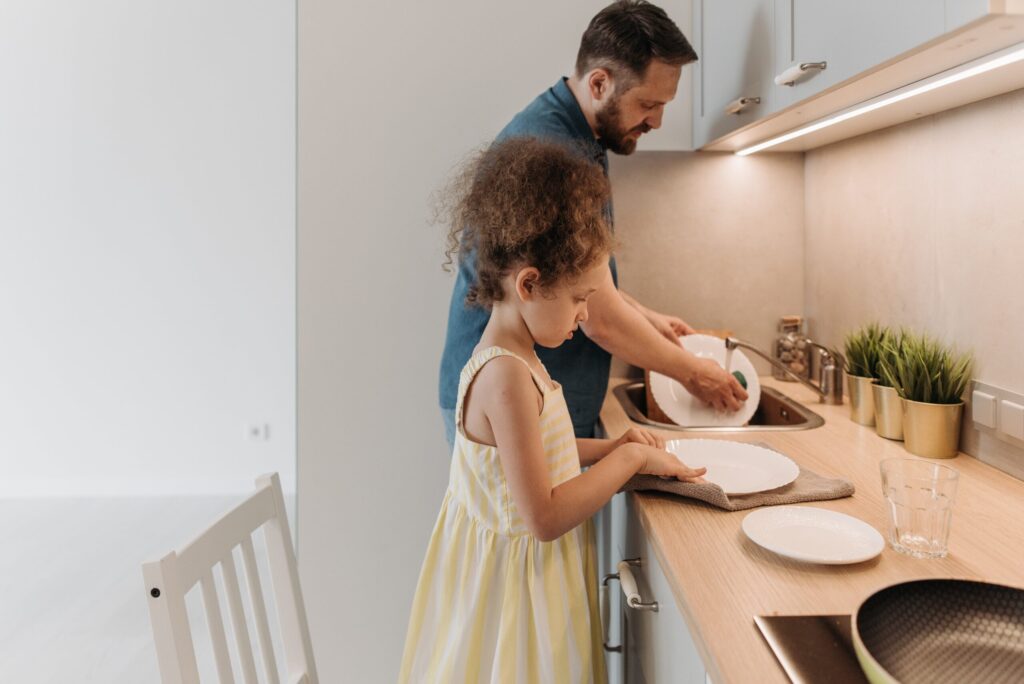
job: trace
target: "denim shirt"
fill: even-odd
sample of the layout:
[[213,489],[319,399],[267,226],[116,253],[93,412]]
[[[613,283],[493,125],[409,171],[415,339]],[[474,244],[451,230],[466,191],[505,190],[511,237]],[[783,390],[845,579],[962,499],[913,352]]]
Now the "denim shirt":
[[[554,349],[535,347],[538,356],[553,379],[562,385],[577,437],[592,437],[608,385],[611,355],[594,342],[580,329],[571,339]],[[566,143],[600,164],[607,176],[608,162],[606,150],[597,140],[566,81],[563,77],[515,116],[497,137],[496,142],[513,137],[534,137]],[[470,285],[476,282],[475,256],[470,252],[460,258],[449,310],[445,345],[441,361],[439,389],[441,408],[455,409],[460,371],[469,359],[489,319],[490,313],[487,309],[465,303]],[[610,262],[613,281],[617,284],[616,264],[613,257]],[[610,201],[606,211],[611,225],[612,209]]]

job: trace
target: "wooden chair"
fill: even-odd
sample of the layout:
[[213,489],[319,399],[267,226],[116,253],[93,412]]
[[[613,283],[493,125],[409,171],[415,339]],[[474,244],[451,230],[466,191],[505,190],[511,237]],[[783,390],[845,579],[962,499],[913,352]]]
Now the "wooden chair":
[[162,681],[166,684],[199,684],[199,672],[185,599],[190,589],[199,583],[218,676],[222,684],[235,682],[213,569],[219,564],[234,636],[236,661],[241,669],[241,682],[257,684],[256,665],[234,559],[234,548],[240,547],[252,620],[255,624],[265,681],[271,684],[280,684],[265,602],[258,572],[252,534],[262,526],[265,535],[270,573],[286,667],[286,684],[318,684],[305,610],[279,477],[274,473],[256,479],[257,491],[223,516],[190,543],[156,561],[143,564],[143,572]]

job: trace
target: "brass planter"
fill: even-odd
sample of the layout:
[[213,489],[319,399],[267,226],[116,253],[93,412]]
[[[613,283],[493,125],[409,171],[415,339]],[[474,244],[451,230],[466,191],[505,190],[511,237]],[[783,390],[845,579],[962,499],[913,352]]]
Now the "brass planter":
[[930,404],[903,399],[903,423],[905,446],[910,453],[927,458],[952,458],[957,456],[963,408],[965,403],[949,404]]
[[876,384],[872,385],[876,431],[878,435],[888,439],[897,440],[904,440],[903,421],[903,407],[902,402],[895,388]]
[[851,410],[851,419],[856,423],[867,426],[875,426],[874,402],[871,387],[875,382],[874,378],[869,377],[855,376],[845,373],[849,390]]

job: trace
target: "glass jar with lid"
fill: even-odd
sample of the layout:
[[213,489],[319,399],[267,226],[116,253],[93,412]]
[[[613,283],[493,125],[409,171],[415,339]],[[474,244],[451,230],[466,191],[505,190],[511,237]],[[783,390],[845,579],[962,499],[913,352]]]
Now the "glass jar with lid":
[[[810,358],[804,319],[798,315],[782,316],[777,326],[778,334],[773,344],[773,354],[774,358],[798,376],[805,378],[809,377],[809,362]],[[795,381],[792,377],[777,368],[772,367],[772,376],[778,380]]]

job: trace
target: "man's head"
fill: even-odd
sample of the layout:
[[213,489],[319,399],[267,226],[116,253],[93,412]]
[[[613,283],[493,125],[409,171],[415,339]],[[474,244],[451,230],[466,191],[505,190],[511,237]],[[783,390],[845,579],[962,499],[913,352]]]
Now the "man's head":
[[583,35],[576,63],[575,78],[589,96],[595,134],[611,151],[627,155],[634,151],[640,135],[660,126],[665,105],[675,97],[682,66],[697,60],[697,55],[685,37],[662,9],[643,0],[620,0],[605,8],[593,18]]

